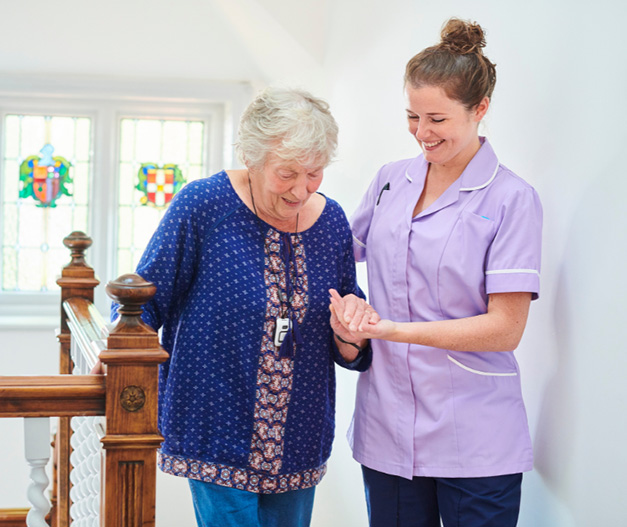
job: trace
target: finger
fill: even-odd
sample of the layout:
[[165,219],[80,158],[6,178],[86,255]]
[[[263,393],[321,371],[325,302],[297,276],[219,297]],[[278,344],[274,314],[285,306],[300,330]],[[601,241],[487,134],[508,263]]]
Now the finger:
[[341,303],[343,303],[343,300],[340,294],[335,289],[331,288],[330,290],[329,288],[329,295],[330,293],[332,300],[333,298],[336,300]]
[[331,305],[329,306],[331,315],[330,316],[330,321],[331,327],[335,332],[338,327],[342,327],[337,316],[337,314],[334,307]]
[[366,311],[366,307],[367,305],[364,301],[357,299],[354,304],[355,304],[355,310],[351,319],[350,327],[351,331],[357,331],[359,327],[363,324],[364,320],[368,318]]
[[373,311],[370,318],[370,324],[375,324],[381,321],[381,318],[377,311]]
[[359,326],[359,331],[368,331],[368,326],[372,326],[377,324],[381,319],[380,315],[369,306],[368,305],[363,319]]
[[344,319],[344,311],[345,305],[341,298],[337,299],[335,297],[331,297],[331,303],[330,307],[333,311],[337,319],[338,325],[347,328],[348,324]]
[[350,324],[355,316],[357,312],[358,308],[358,302],[356,302],[357,298],[353,295],[348,295],[343,298],[344,304],[344,309],[343,318],[346,323]]

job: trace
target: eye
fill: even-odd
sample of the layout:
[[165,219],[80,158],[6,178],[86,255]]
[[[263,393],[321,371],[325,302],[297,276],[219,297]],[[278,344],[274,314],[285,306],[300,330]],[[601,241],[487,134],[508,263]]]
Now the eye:
[[410,120],[419,120],[419,116],[415,115],[408,114],[407,117]]
[[432,119],[432,122],[435,123],[441,123],[446,120],[443,118],[441,119]]

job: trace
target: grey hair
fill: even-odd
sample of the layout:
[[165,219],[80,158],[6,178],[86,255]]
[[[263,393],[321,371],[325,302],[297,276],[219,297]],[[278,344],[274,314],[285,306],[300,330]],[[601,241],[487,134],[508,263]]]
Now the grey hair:
[[332,160],[337,147],[338,133],[338,126],[330,112],[328,103],[303,90],[274,87],[269,87],[260,93],[244,112],[241,118],[238,131],[238,141],[235,145],[240,162],[250,167],[260,169],[264,166],[269,153],[273,153],[283,159],[290,161],[294,160],[304,165],[319,164],[325,168]]

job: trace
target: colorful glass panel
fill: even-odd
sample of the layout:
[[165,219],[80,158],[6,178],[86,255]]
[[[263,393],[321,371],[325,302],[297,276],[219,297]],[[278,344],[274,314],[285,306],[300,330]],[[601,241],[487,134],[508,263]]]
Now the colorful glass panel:
[[47,144],[40,150],[41,156],[29,156],[20,164],[20,178],[21,186],[19,197],[24,198],[32,197],[39,202],[37,206],[46,207],[56,207],[56,199],[63,195],[72,196],[67,186],[72,183],[69,171],[72,164],[61,156],[52,156],[54,149],[53,145]]
[[163,207],[167,205],[185,182],[184,178],[181,171],[176,164],[168,164],[160,167],[154,163],[145,163],[141,165],[138,175],[139,182],[136,188],[145,194],[139,201],[144,205],[150,205],[158,207]]
[[[67,250],[62,244],[63,238],[74,229],[88,232],[89,191],[92,168],[91,152],[92,148],[91,119],[77,116],[6,115],[2,126],[3,148],[0,169],[1,177],[2,235],[1,242],[2,252],[0,277],[3,291],[47,291],[59,289],[56,283],[60,268],[68,262]],[[52,144],[62,156],[55,156],[52,148]]]
[[117,266],[116,274],[120,274],[134,270],[150,238],[171,200],[184,184],[206,175],[205,160],[205,123],[201,121],[191,121],[168,119],[147,119],[123,118],[120,123],[119,163],[118,172],[119,192]]

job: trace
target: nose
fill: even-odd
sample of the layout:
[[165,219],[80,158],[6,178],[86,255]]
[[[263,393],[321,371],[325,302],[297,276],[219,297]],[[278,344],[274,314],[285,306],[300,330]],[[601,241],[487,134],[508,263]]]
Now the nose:
[[417,139],[421,141],[429,137],[430,130],[427,121],[422,120],[415,123],[415,129],[413,130],[413,134]]
[[291,189],[291,193],[297,200],[301,201],[306,199],[308,195],[307,183],[308,183],[306,175],[299,175],[296,179],[292,188]]

